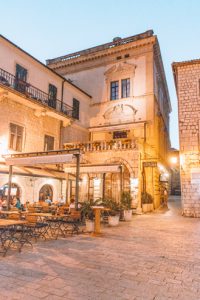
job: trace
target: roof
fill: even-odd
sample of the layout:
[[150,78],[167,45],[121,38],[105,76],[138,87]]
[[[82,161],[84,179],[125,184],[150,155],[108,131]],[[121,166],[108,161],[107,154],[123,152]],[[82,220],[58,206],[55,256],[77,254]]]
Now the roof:
[[60,62],[65,61],[72,59],[77,58],[81,56],[94,53],[108,49],[114,48],[114,47],[123,45],[139,40],[146,39],[144,38],[152,37],[154,33],[153,30],[148,30],[148,31],[132,36],[124,38],[117,37],[112,40],[114,41],[107,43],[103,44],[93,47],[83,50],[69,54],[55,58],[46,60],[47,65],[49,65]]
[[21,51],[28,56],[41,65],[45,68],[47,69],[55,75],[72,86],[76,88],[83,93],[89,97],[91,98],[93,97],[86,92],[74,84],[73,83],[62,76],[60,75],[56,72],[43,63],[21,48],[2,35],[0,33],[0,38],[4,39],[5,41],[9,43],[16,48]]
[[177,93],[177,68],[179,67],[191,65],[196,64],[200,64],[200,59],[195,59],[191,60],[178,62],[174,62],[172,63],[172,67],[174,79],[176,90]]
[[194,64],[200,64],[200,59],[195,59],[191,60],[178,62],[173,62],[172,64],[172,68],[175,70],[177,67],[182,66]]

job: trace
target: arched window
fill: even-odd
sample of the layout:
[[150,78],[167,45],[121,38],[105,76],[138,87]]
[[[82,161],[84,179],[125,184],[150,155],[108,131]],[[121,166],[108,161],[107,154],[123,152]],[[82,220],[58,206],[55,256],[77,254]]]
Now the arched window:
[[53,197],[53,191],[52,187],[48,184],[44,184],[46,185],[43,185],[39,192],[39,201],[45,201],[47,198],[48,196],[52,201]]
[[[11,196],[15,196],[19,198],[21,198],[21,189],[16,183],[12,183],[11,188]],[[7,197],[8,193],[8,183],[0,187],[0,197],[3,198]]]

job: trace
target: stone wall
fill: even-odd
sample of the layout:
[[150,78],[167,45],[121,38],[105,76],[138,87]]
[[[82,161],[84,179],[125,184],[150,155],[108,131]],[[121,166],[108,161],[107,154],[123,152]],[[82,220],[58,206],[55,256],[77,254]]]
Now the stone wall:
[[[49,178],[45,178],[34,177],[30,176],[14,175],[13,179],[13,183],[17,184],[20,190],[20,199],[22,204],[26,203],[27,200],[31,203],[36,202],[39,200],[39,194],[40,190],[43,186],[47,184],[51,186],[53,193],[53,201],[57,201],[62,193],[65,198],[66,192],[66,181],[62,181],[57,179]],[[8,175],[6,174],[0,174],[0,187],[8,183]]]
[[181,181],[182,202],[183,208],[183,214],[187,216],[200,217],[200,174],[199,151],[199,130],[200,108],[199,80],[200,78],[200,63],[193,63],[189,62],[187,63],[179,64],[175,65],[177,88],[179,107],[179,124],[180,146]]

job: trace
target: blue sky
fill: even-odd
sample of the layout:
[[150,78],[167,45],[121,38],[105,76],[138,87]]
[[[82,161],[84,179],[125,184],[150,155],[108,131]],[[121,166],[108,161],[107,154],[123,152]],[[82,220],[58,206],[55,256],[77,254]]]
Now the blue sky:
[[187,60],[195,58],[199,58],[200,50],[200,0],[139,0],[78,0],[74,1],[70,0],[0,0],[0,9],[1,13],[0,20],[0,33],[37,58],[45,63],[45,59],[51,58],[87,48],[111,41],[115,36],[125,37],[145,31],[149,29],[153,29],[159,40],[172,104],[173,112],[171,115],[171,140],[173,148],[178,146],[177,101],[172,72],[171,67],[171,62],[176,61]]

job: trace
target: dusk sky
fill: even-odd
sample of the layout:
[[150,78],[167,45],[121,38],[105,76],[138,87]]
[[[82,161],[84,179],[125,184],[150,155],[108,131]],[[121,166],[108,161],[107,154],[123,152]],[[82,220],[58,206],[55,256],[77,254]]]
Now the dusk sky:
[[37,58],[43,62],[47,59],[56,57],[111,41],[114,37],[119,36],[123,38],[143,32],[150,29],[153,29],[159,40],[163,60],[173,109],[170,126],[171,130],[171,138],[172,146],[178,148],[177,100],[171,66],[171,62],[199,58],[200,50],[200,28],[199,23],[200,1],[196,0],[173,0],[169,1],[163,0],[142,0],[138,1],[134,0],[78,0],[74,1],[68,0],[9,0],[5,1],[1,0],[0,33]]

